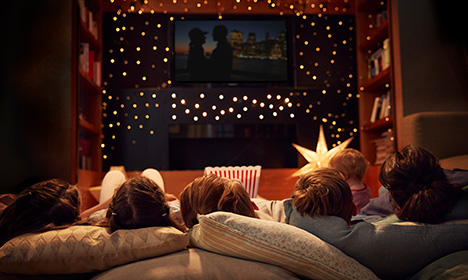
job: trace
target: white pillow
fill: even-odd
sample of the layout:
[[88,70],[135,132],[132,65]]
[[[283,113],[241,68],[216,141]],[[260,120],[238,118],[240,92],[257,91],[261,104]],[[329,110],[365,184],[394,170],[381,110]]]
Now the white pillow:
[[299,275],[314,279],[378,279],[374,273],[337,249],[313,235],[299,228],[286,224],[258,219],[225,212],[215,212],[210,214],[199,216],[199,223],[190,230],[189,234],[191,246],[226,255],[273,264],[289,270]]
[[182,250],[188,246],[188,234],[180,231],[173,227],[155,227],[127,230],[120,230],[110,233],[110,228],[94,226],[73,226],[65,229],[48,231],[49,232],[22,235],[12,239],[3,245],[0,249],[0,272],[22,274],[71,274],[92,272],[106,270],[113,267],[138,260],[162,255]]

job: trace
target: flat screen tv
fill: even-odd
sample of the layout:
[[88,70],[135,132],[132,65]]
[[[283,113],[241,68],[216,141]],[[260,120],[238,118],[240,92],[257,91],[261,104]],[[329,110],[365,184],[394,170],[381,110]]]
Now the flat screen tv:
[[185,19],[174,21],[174,82],[179,83],[283,83],[289,83],[288,58],[288,36],[287,32],[288,24],[286,19],[232,19],[212,20]]

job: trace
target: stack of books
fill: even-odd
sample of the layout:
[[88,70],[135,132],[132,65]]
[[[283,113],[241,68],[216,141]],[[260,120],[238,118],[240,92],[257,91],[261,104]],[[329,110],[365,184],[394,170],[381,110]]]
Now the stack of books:
[[379,165],[383,164],[388,155],[392,154],[395,150],[394,139],[393,131],[392,130],[388,130],[388,131],[383,132],[380,137],[373,140],[373,142],[375,146],[376,151],[375,156],[375,160],[374,165]]

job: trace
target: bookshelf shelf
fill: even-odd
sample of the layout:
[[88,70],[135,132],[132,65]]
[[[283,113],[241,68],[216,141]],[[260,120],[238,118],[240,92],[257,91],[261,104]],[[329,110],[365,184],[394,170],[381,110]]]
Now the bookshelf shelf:
[[80,20],[79,25],[79,31],[80,41],[89,43],[91,48],[94,50],[99,51],[101,51],[101,44],[94,36],[89,30],[84,22]]
[[373,77],[360,86],[363,88],[363,92],[373,91],[380,90],[387,87],[385,86],[390,83],[390,68],[386,68],[376,76]]
[[79,124],[81,129],[82,129],[89,133],[87,134],[92,134],[96,136],[99,136],[101,132],[100,133],[100,128],[92,124],[80,116],[79,119]]
[[97,95],[101,93],[101,87],[99,86],[80,68],[79,71],[80,78],[80,82],[82,87],[86,87],[86,91],[92,92]]
[[363,131],[368,132],[377,132],[389,129],[390,128],[392,128],[393,124],[393,115],[390,115],[390,116],[380,119],[376,120],[375,122],[369,123],[363,126],[362,129]]
[[359,45],[359,50],[362,51],[374,50],[385,38],[388,38],[389,34],[388,30],[389,28],[389,20],[387,19],[377,28],[370,33],[364,42]]

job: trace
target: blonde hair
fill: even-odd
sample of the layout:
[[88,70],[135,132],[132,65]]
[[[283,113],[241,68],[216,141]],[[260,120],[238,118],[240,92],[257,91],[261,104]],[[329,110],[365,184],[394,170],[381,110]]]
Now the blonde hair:
[[256,217],[254,209],[248,193],[240,182],[235,181],[212,174],[208,174],[197,178],[185,187],[180,194],[181,213],[186,226],[190,228],[198,223],[197,214],[205,215],[217,211],[223,211],[230,212],[251,217]]
[[329,166],[333,168],[342,173],[345,178],[355,178],[362,181],[366,173],[369,163],[365,158],[361,152],[355,149],[351,148],[347,148],[338,152],[330,159]]
[[330,168],[317,168],[301,176],[296,183],[295,190],[292,195],[293,205],[301,215],[308,215],[312,217],[316,216],[338,216],[350,223],[353,212],[355,208],[351,191],[349,186],[337,170]]

